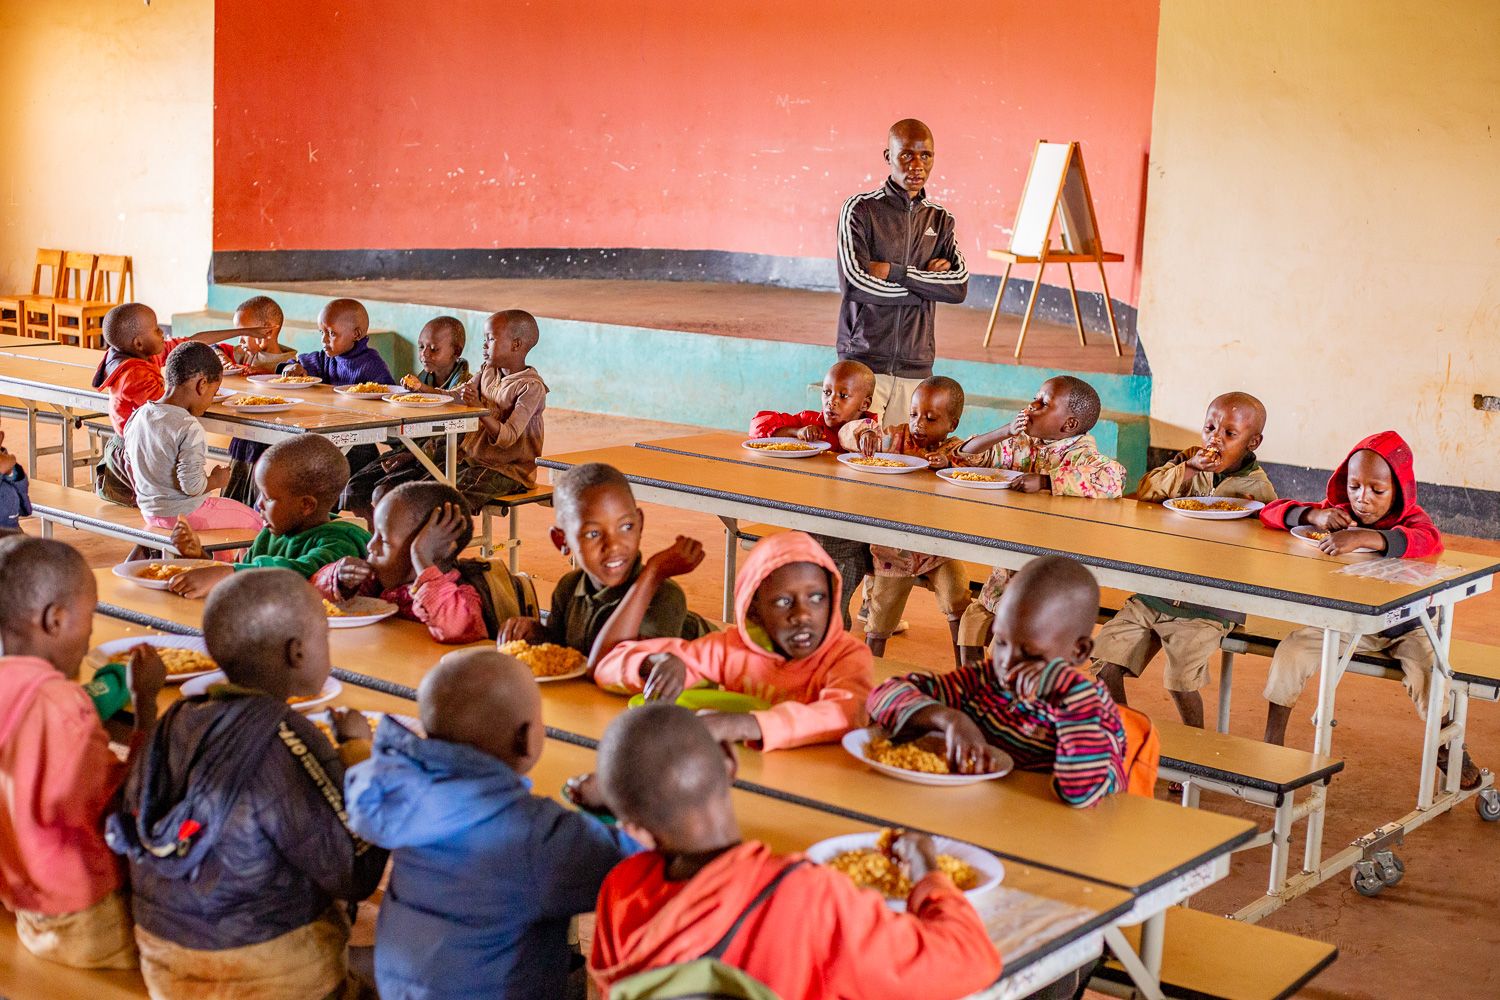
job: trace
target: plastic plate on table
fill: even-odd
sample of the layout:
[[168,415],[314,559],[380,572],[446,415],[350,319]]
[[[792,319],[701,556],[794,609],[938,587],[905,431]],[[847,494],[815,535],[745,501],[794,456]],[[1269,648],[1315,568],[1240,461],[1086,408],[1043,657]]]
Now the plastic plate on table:
[[373,624],[395,615],[399,609],[395,604],[371,597],[357,597],[335,604],[343,614],[338,615],[328,614],[327,621],[330,628],[355,628]]
[[170,566],[190,569],[216,565],[213,559],[194,559],[170,558],[168,559],[149,559],[128,561],[115,565],[111,571],[114,576],[127,580],[143,588],[164,591],[168,589],[171,577],[159,579],[146,578],[141,575],[150,567],[155,566],[165,567]]
[[896,463],[892,465],[870,465],[864,464],[867,460],[862,454],[849,452],[838,455],[838,461],[858,472],[885,475],[910,473],[930,467],[926,459],[914,456],[879,452],[872,456],[872,460]]
[[[339,696],[343,689],[342,683],[335,678],[329,677],[325,681],[321,691],[318,695],[298,701],[287,700],[290,706],[303,713],[308,713],[330,702]],[[211,673],[199,676],[182,685],[182,697],[192,697],[203,694],[213,685],[227,683],[228,679],[222,671],[218,670]]]
[[401,385],[383,385],[379,390],[367,392],[355,392],[356,385],[334,386],[334,391],[342,395],[350,396],[354,398],[373,399],[382,399],[391,394],[405,391]]
[[[1222,520],[1242,518],[1253,515],[1265,506],[1261,501],[1210,496],[1201,496],[1166,500],[1163,505],[1179,515],[1197,519]],[[1205,508],[1214,509],[1197,509],[1193,506],[1184,505],[1200,505]]]
[[[1002,862],[991,853],[973,845],[941,836],[933,836],[932,841],[938,855],[948,855],[971,866],[980,878],[979,884],[963,893],[973,903],[1001,885],[1005,872]],[[853,851],[876,850],[881,833],[868,832],[842,835],[819,841],[806,849],[805,856],[813,862],[826,865],[839,855]],[[888,898],[884,901],[890,909],[904,912],[907,900]]]
[[215,392],[214,400],[218,402],[238,394],[234,390],[222,388]]
[[[1322,541],[1332,532],[1321,531],[1308,525],[1300,525],[1291,529],[1291,534],[1300,540],[1312,546],[1320,546]],[[1344,554],[1367,553],[1375,552],[1378,550],[1367,547],[1361,547]]]
[[[362,711],[370,725],[373,733],[379,725],[383,717],[388,717],[398,722],[414,733],[425,738],[425,732],[418,718],[403,714],[368,711]],[[307,718],[321,729],[326,726],[332,728],[332,716],[331,711],[325,709],[307,713]]]
[[243,413],[262,413],[267,414],[288,411],[304,401],[300,398],[281,396],[282,402],[269,404],[249,404],[237,403],[236,399],[253,398],[250,394],[237,393],[235,396],[220,403],[224,408]]
[[827,451],[832,447],[826,442],[805,442],[791,438],[773,438],[748,439],[741,444],[744,449],[769,458],[788,459],[799,459],[811,457]]
[[[938,477],[955,486],[966,488],[985,490],[995,490],[1008,489],[1025,474],[1015,470],[992,468],[944,468],[936,471]],[[960,478],[965,476],[973,478]]]
[[[956,786],[973,784],[1004,777],[1014,769],[1014,762],[1002,751],[995,749],[995,753],[1004,757],[1006,764],[1001,770],[979,774],[943,774],[915,771],[878,762],[866,756],[866,747],[871,740],[884,735],[877,727],[852,730],[844,735],[841,742],[846,752],[871,768],[893,777],[913,783],[938,786]],[[939,754],[944,753],[941,745],[929,746],[923,744],[924,749],[930,749]]]
[[[122,661],[132,648],[142,645],[151,645],[159,650],[178,649],[207,656],[205,640],[198,636],[162,635],[145,635],[112,640],[101,644],[90,653],[91,659],[98,665],[113,661]],[[184,670],[173,672],[172,663],[168,661],[168,671],[166,679],[167,684],[180,684],[196,678],[219,672],[216,665],[197,670]]]
[[[709,687],[687,689],[678,698],[675,704],[693,711],[712,711],[739,714],[768,710],[772,707],[770,703],[754,696]],[[637,694],[628,701],[629,708],[639,707],[645,704],[644,694]]]
[[272,373],[248,375],[247,380],[253,383],[264,385],[309,386],[321,384],[324,380],[319,377],[305,375],[301,376],[290,376]]
[[453,402],[452,398],[441,394],[403,391],[403,392],[389,394],[383,397],[386,402],[396,406],[414,408],[432,408],[442,406]]

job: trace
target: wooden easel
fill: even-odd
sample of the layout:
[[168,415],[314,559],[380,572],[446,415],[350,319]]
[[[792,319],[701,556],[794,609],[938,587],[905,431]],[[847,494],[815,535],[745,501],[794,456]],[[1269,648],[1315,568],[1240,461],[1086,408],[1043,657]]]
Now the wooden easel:
[[[1122,254],[1103,251],[1079,142],[1055,143],[1040,140],[1036,146],[1008,250],[988,250],[988,258],[1006,261],[1005,273],[989,319],[983,343],[988,348],[1012,268],[1016,264],[1037,264],[1039,268],[1026,308],[1013,357],[1020,359],[1047,263],[1065,264],[1080,344],[1087,347],[1072,267],[1074,263],[1094,262],[1098,266],[1115,354],[1120,357],[1122,352],[1103,263],[1124,261]],[[1050,235],[1061,207],[1061,247],[1050,246]]]

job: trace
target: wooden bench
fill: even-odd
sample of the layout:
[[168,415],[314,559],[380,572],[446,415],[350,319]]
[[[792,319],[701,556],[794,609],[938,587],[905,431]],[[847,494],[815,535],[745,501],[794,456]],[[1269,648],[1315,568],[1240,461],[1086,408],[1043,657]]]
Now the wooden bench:
[[10,1000],[55,1000],[59,998],[87,997],[91,1000],[133,1000],[149,996],[139,972],[132,970],[80,970],[57,964],[34,956],[19,942],[13,914],[0,906],[0,996]]
[[[59,524],[87,532],[126,541],[173,555],[179,554],[170,542],[170,529],[146,527],[138,509],[108,502],[87,491],[31,478],[28,485],[34,515],[43,522],[43,537],[51,537],[53,526]],[[223,529],[198,533],[203,546],[209,552],[248,548],[258,532],[247,529]]]
[[483,508],[480,517],[480,554],[487,559],[495,550],[492,519],[496,517],[508,519],[508,537],[502,547],[508,550],[508,564],[512,574],[518,571],[519,530],[518,517],[520,508],[531,504],[551,505],[553,491],[550,486],[537,486],[527,492],[496,498]]
[[[1165,996],[1227,1000],[1277,1000],[1293,996],[1338,957],[1337,946],[1181,907],[1167,909],[1161,953],[1161,980]],[[1092,988],[1108,987],[1114,995],[1130,995],[1131,981],[1118,959],[1112,958],[1096,970]],[[1121,934],[1134,948],[1139,946],[1140,929],[1128,929]]]

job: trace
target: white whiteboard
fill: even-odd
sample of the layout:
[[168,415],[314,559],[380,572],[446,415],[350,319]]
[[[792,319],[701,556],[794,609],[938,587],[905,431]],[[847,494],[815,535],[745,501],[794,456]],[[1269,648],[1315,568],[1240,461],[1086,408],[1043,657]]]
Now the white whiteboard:
[[1039,142],[1036,148],[1012,234],[1011,252],[1025,256],[1039,256],[1047,244],[1057,203],[1067,174],[1071,143]]

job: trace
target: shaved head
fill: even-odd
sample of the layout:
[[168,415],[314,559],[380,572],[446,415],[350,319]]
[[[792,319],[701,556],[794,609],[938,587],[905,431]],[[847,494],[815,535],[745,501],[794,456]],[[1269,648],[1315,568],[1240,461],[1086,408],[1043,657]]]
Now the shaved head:
[[1243,425],[1250,435],[1262,435],[1267,419],[1266,407],[1258,398],[1248,393],[1240,391],[1233,391],[1218,396],[1210,403],[1210,410],[1216,407],[1223,407],[1226,411],[1232,410],[1240,414]]
[[123,352],[130,352],[134,339],[153,330],[157,327],[157,317],[153,310],[142,303],[126,303],[114,307],[106,313],[102,325],[104,340],[111,346]]
[[842,360],[835,363],[828,371],[827,376],[837,381],[848,380],[855,386],[868,394],[873,395],[876,381],[873,371],[866,365],[861,362],[852,360]]
[[17,535],[0,539],[0,592],[6,596],[0,602],[0,633],[23,630],[49,605],[64,602],[74,594],[93,591],[94,583],[88,564],[77,550],[60,541]]
[[1048,556],[1033,560],[1015,574],[1006,586],[1005,594],[1034,613],[1061,620],[1071,632],[1091,633],[1098,614],[1100,594],[1098,584],[1089,570],[1076,560],[1063,556]]
[[211,591],[204,605],[203,629],[208,651],[232,683],[281,696],[315,694],[322,686],[329,670],[326,615],[319,595],[303,577],[287,568],[239,571]]
[[673,705],[650,703],[618,715],[607,729],[598,749],[598,775],[604,799],[617,817],[649,832],[659,846],[692,840],[691,831],[700,824],[700,814],[733,809],[729,797],[731,782],[723,748],[715,741],[701,721],[689,710]]
[[1018,689],[1053,661],[1060,660],[1072,667],[1086,663],[1093,649],[1093,629],[1099,609],[1099,587],[1084,565],[1066,556],[1050,556],[1032,560],[1009,580],[997,607],[990,648],[991,667],[999,684]]
[[304,434],[280,440],[271,446],[258,461],[265,465],[268,472],[287,477],[286,481],[303,494],[316,497],[325,509],[331,509],[338,500],[348,482],[351,472],[347,457],[327,437],[317,434]]
[[357,300],[350,298],[339,298],[329,302],[322,308],[322,319],[331,326],[337,326],[342,322],[349,322],[361,332],[368,332],[369,320],[366,308]]
[[497,336],[507,336],[522,340],[527,350],[535,346],[539,340],[539,327],[533,315],[526,311],[517,309],[495,312],[486,320]]
[[919,120],[912,118],[908,118],[899,121],[892,125],[887,135],[890,139],[904,142],[908,140],[920,141],[924,140],[931,144],[933,140],[933,135],[929,127]]
[[446,654],[422,679],[418,694],[421,722],[429,737],[472,746],[504,761],[520,774],[530,769],[539,753],[544,733],[539,689],[531,670],[518,659],[491,648],[475,648]]
[[253,323],[280,329],[284,323],[284,315],[280,306],[270,296],[258,295],[245,300],[236,307],[235,312]]

